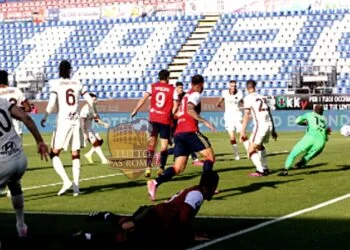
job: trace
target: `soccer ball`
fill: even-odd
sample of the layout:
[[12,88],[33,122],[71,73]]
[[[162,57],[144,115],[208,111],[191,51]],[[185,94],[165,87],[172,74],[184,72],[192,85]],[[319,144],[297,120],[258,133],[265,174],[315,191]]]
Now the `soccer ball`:
[[350,125],[343,125],[340,130],[340,133],[344,136],[350,136]]

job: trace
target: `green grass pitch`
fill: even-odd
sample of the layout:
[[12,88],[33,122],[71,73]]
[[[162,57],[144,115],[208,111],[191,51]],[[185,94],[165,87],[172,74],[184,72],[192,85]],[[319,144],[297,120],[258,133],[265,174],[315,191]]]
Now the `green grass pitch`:
[[[219,186],[220,193],[210,202],[205,202],[194,225],[198,231],[207,232],[212,239],[218,238],[253,226],[330,200],[350,192],[350,165],[349,150],[350,140],[334,132],[323,153],[311,162],[307,168],[290,172],[290,176],[278,178],[277,173],[283,166],[287,153],[303,133],[292,133],[281,133],[277,142],[271,141],[266,147],[270,154],[268,159],[270,168],[273,172],[271,176],[260,178],[250,178],[247,174],[254,170],[251,162],[245,158],[238,161],[233,160],[230,143],[225,133],[207,134],[211,141],[217,157],[215,167],[221,178]],[[82,156],[81,183],[81,196],[73,197],[71,192],[59,198],[57,194],[60,187],[60,180],[49,162],[41,162],[36,152],[36,147],[30,135],[24,135],[24,148],[29,160],[29,166],[22,182],[25,198],[26,219],[31,237],[35,239],[42,237],[50,240],[48,246],[43,244],[41,249],[67,249],[64,239],[70,234],[78,230],[91,227],[79,213],[87,213],[93,211],[111,211],[124,214],[130,214],[143,204],[151,204],[147,196],[145,181],[143,177],[135,181],[130,181],[117,170],[112,170],[98,163],[89,165]],[[350,249],[350,200],[347,199],[330,205],[262,228],[212,245],[204,249]],[[198,183],[202,169],[189,164],[184,173],[158,188],[157,203],[163,201],[182,189]],[[15,249],[17,245],[14,219],[9,198],[0,197],[0,239],[4,249]],[[71,162],[69,153],[65,152],[60,155],[66,167],[67,172],[71,177]],[[103,225],[92,225],[95,229],[101,227],[101,232],[110,230]],[[245,156],[243,146],[239,144],[241,156]],[[45,135],[46,142],[50,141],[51,135]],[[172,160],[171,155],[168,161],[169,166]]]

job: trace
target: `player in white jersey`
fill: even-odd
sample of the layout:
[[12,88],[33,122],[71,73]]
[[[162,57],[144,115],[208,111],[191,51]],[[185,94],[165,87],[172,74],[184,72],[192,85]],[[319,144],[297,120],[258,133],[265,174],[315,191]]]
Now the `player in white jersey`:
[[253,162],[256,167],[257,171],[249,175],[255,177],[265,176],[269,174],[269,171],[267,165],[266,150],[263,144],[268,143],[270,135],[276,140],[278,135],[277,135],[271,113],[265,97],[257,93],[255,88],[256,86],[256,82],[250,79],[247,83],[247,89],[248,95],[244,99],[244,107],[245,111],[240,138],[241,142],[247,141],[246,130],[249,121],[252,116],[253,119],[254,127],[251,135],[249,139],[248,156]]
[[24,220],[24,200],[20,181],[27,167],[27,159],[23,151],[20,137],[15,130],[11,118],[17,119],[23,122],[32,134],[36,141],[38,148],[38,153],[41,154],[41,159],[47,160],[48,149],[33,120],[21,109],[12,103],[3,98],[0,98],[0,191],[7,186],[10,191],[12,204],[16,215],[16,225],[19,237],[27,237],[27,227]]
[[[100,158],[102,162],[102,164],[106,164],[109,162],[103,153],[103,152],[101,147],[103,143],[103,139],[92,129],[92,122],[94,121],[100,125],[106,127],[104,128],[109,128],[109,124],[102,121],[98,116],[94,116],[94,109],[92,108],[87,104],[85,104],[82,108],[80,112],[81,126],[83,131],[84,139],[92,144],[92,147],[89,152],[88,152],[84,155],[88,162],[92,164],[93,162],[92,156],[95,151]],[[90,96],[93,100],[95,105],[98,102],[96,94],[90,93]]]
[[[58,195],[61,195],[73,186],[73,195],[75,196],[79,195],[80,158],[80,149],[84,144],[84,140],[81,129],[78,106],[79,97],[83,96],[90,106],[93,107],[93,101],[88,92],[84,91],[80,81],[71,79],[71,64],[65,60],[59,64],[59,72],[60,78],[50,82],[51,85],[49,101],[47,105],[45,114],[40,124],[44,126],[49,114],[52,113],[57,104],[58,110],[56,128],[52,136],[50,157],[51,157],[54,169],[61,178],[63,182],[63,187],[59,190]],[[73,184],[70,180],[66,173],[59,155],[62,149],[67,150],[71,141],[72,161]]]
[[243,102],[243,93],[237,89],[237,84],[235,80],[231,80],[229,84],[229,89],[222,91],[222,98],[221,96],[216,105],[217,107],[221,107],[221,104],[224,100],[225,106],[225,111],[224,115],[225,127],[229,135],[231,144],[233,149],[234,156],[236,161],[240,159],[235,135],[236,132],[240,132],[242,128],[242,113],[241,109]]
[[[5,71],[1,70],[0,73],[0,97],[1,97],[6,99],[12,103],[20,107],[26,112],[30,112],[31,108],[29,103],[22,91],[19,88],[15,87],[11,87],[9,86],[8,77],[8,73]],[[22,128],[23,123],[15,119],[12,119],[15,130],[20,137],[23,133]]]

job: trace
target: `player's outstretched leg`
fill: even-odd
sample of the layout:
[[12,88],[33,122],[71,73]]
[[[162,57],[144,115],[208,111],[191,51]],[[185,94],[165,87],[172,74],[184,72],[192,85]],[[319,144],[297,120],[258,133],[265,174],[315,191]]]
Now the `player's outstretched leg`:
[[160,176],[163,172],[165,168],[167,162],[168,154],[168,145],[169,141],[168,136],[169,138],[169,133],[164,133],[163,130],[161,134],[160,132],[161,151],[160,154],[160,166],[158,172],[158,176]]
[[153,201],[155,200],[157,187],[158,187],[162,184],[169,181],[176,175],[180,173],[184,170],[187,163],[188,156],[179,156],[175,158],[174,166],[170,167],[167,168],[159,177],[154,180],[151,180],[147,182],[148,193],[151,200]]
[[50,155],[51,160],[52,158],[52,163],[55,170],[58,175],[59,175],[63,182],[63,186],[62,187],[59,191],[58,194],[59,196],[63,194],[69,189],[71,188],[72,184],[65,170],[61,160],[60,161],[59,154],[60,152],[61,151],[52,149]]
[[310,149],[308,150],[299,163],[302,166],[306,166],[308,162],[309,162],[323,152],[323,150],[325,147],[325,142],[323,141],[319,141],[315,140],[314,143]]
[[24,199],[20,182],[19,180],[15,182],[10,181],[7,185],[11,193],[11,197],[12,205],[15,211],[16,217],[16,226],[18,234],[20,238],[24,238],[27,237],[27,233],[28,229],[26,223],[25,225],[24,216]]
[[257,148],[260,146],[254,143],[250,143],[249,145],[248,152],[248,158],[250,158],[255,166],[256,168],[256,172],[249,174],[249,176],[254,177],[260,177],[268,175],[268,173],[264,171],[263,165],[262,165],[260,156],[259,156]]
[[305,137],[303,137],[293,148],[289,155],[288,156],[285,162],[284,170],[280,173],[277,175],[282,176],[287,176],[288,174],[288,170],[290,170],[292,168],[296,158],[302,153],[309,150],[312,146],[312,141]]
[[79,188],[80,170],[80,152],[78,151],[72,151],[72,165],[73,183],[73,196],[78,196],[79,194]]
[[258,153],[261,160],[261,163],[263,167],[264,171],[265,172],[269,173],[267,157],[267,152],[265,147],[263,146],[265,145],[261,145],[258,149]]
[[157,143],[157,138],[158,134],[155,133],[155,136],[151,136],[149,142],[147,152],[147,166],[145,172],[145,177],[147,178],[151,177],[152,167],[152,163],[155,151],[155,147]]

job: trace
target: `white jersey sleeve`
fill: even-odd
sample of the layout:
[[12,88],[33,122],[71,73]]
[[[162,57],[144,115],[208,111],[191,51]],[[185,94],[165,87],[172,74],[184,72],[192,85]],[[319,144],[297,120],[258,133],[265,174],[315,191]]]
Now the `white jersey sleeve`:
[[174,89],[173,98],[174,101],[178,101],[179,99],[178,94],[176,90],[177,89]]
[[269,114],[269,108],[267,104],[267,98],[263,96],[255,92],[248,94],[244,99],[244,109],[248,109],[251,111],[255,126],[257,124],[265,125],[269,123],[271,123],[270,115]]
[[188,103],[191,103],[195,105],[196,106],[200,103],[201,99],[201,97],[200,93],[196,92],[194,92],[190,94],[188,98]]
[[187,194],[184,202],[189,205],[195,210],[199,210],[200,206],[201,206],[204,200],[202,193],[196,190],[192,191]]
[[80,117],[83,118],[88,118],[89,116],[89,108],[88,104],[85,104],[82,108],[80,112]]
[[147,94],[152,95],[152,85],[150,84],[147,85],[146,93],[149,93]]

